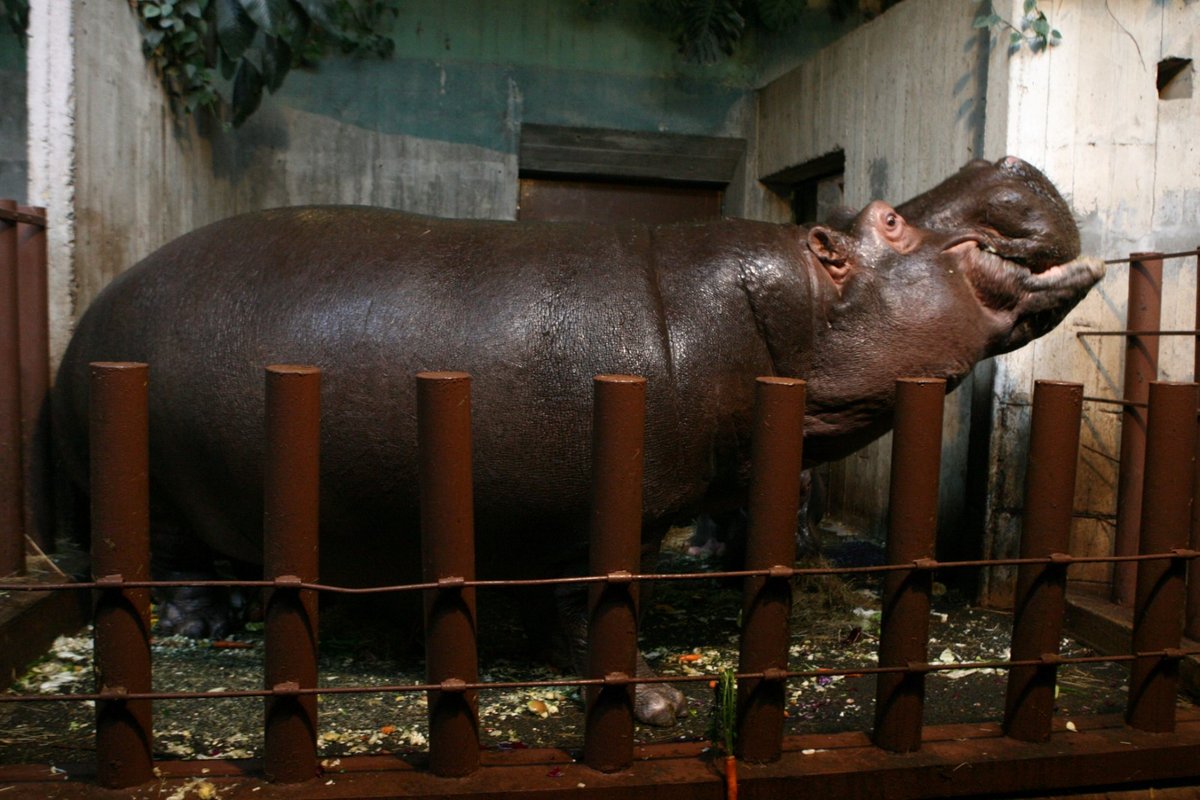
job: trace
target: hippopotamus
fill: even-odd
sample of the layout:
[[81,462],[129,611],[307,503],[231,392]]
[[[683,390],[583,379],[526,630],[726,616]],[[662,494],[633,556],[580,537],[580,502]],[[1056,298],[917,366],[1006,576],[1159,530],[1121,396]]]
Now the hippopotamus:
[[[322,369],[321,580],[348,585],[392,585],[419,578],[415,372],[460,369],[472,375],[476,555],[479,578],[529,578],[581,573],[587,558],[592,377],[605,372],[647,377],[643,549],[652,556],[670,524],[693,517],[709,498],[737,496],[746,489],[755,377],[773,374],[807,379],[805,465],[844,457],[891,427],[897,377],[937,376],[954,386],[978,360],[1022,346],[1053,328],[1102,276],[1100,262],[1079,258],[1078,235],[1070,210],[1045,175],[1012,157],[977,163],[898,210],[877,200],[840,226],[800,226],[733,219],[662,225],[517,222],[439,219],[371,207],[292,207],[249,213],[216,222],[170,242],[116,278],[90,305],[65,352],[52,394],[54,428],[63,465],[83,493],[87,492],[88,363],[97,360],[149,363],[151,523],[155,575],[210,576],[214,557],[262,563],[263,366],[274,363],[308,363]],[[221,607],[181,595],[165,598],[159,612],[168,628],[197,636],[218,633],[227,620]],[[635,712],[644,723],[670,724],[685,705],[681,694],[667,685],[639,685]],[[561,592],[559,611],[578,665],[587,624],[578,593]]]

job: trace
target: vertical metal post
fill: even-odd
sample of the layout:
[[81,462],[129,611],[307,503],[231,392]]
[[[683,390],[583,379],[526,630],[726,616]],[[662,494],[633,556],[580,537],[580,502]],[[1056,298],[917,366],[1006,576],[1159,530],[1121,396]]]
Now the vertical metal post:
[[[1120,556],[1137,554],[1146,448],[1146,409],[1126,404],[1122,417],[1118,480],[1116,533],[1114,554]],[[1155,331],[1160,329],[1162,283],[1162,259],[1160,253],[1132,253],[1130,262],[1126,330]],[[1155,335],[1127,335],[1124,371],[1124,400],[1144,403],[1148,397],[1150,382],[1157,380],[1159,337]],[[1114,564],[1112,601],[1125,606],[1134,604],[1136,566],[1130,562]]]
[[[18,237],[19,354],[22,442],[22,469],[25,495],[24,508],[25,531],[43,551],[53,551],[54,545],[49,513],[50,469],[49,446],[49,420],[45,402],[50,386],[49,362],[48,297],[46,262],[46,228],[31,222],[18,223]],[[46,209],[38,207],[19,207],[22,213],[44,217]]]
[[[21,401],[19,359],[19,313],[17,224],[0,218],[0,577],[25,573],[24,512],[24,487],[21,448]],[[15,201],[0,200],[0,210],[16,211]]]
[[[1154,382],[1150,384],[1147,442],[1147,466],[1141,524],[1140,554],[1162,553],[1186,546],[1191,511],[1197,429],[1196,411],[1199,397],[1197,384]],[[1137,585],[1132,642],[1134,654],[1180,648],[1185,594],[1183,561],[1175,557],[1137,562]],[[1155,732],[1173,732],[1180,659],[1166,655],[1149,655],[1136,658],[1132,663],[1126,721],[1134,728]]]
[[317,739],[318,717],[317,696],[289,694],[287,690],[316,688],[318,677],[318,599],[315,592],[288,585],[318,580],[320,389],[320,371],[313,366],[273,365],[266,368],[264,503],[264,574],[277,585],[266,593],[264,686],[278,693],[264,699],[264,772],[271,781],[294,784],[317,776]]
[[592,512],[590,534],[590,573],[611,576],[607,584],[593,584],[588,593],[588,678],[605,678],[609,685],[587,688],[584,759],[589,768],[613,773],[632,764],[634,740],[634,685],[623,682],[636,674],[637,644],[637,598],[631,582],[620,580],[621,573],[637,572],[640,560],[646,380],[640,376],[600,375],[594,381]]
[[460,777],[476,771],[479,765],[479,741],[476,691],[461,688],[462,684],[478,682],[475,591],[458,584],[475,576],[471,448],[470,377],[463,372],[425,372],[417,375],[420,506],[424,581],[441,583],[441,588],[425,594],[426,682],[443,686],[441,690],[429,691],[430,765],[435,776]]
[[[909,378],[898,380],[889,500],[890,520],[886,556],[889,564],[913,563],[933,558],[936,533],[943,408],[946,389],[943,379]],[[898,753],[920,749],[926,673],[919,668],[927,663],[929,615],[932,580],[930,569],[915,567],[911,570],[888,572],[883,582],[882,619],[879,658],[880,667],[914,667],[905,673],[882,673],[878,675],[873,740],[878,747]]]
[[97,592],[94,614],[95,642],[94,670],[98,693],[114,692],[118,697],[96,702],[97,779],[105,788],[123,788],[145,783],[153,778],[151,704],[149,700],[122,700],[118,695],[151,691],[150,630],[150,594],[148,589],[122,589],[122,581],[149,581],[148,366],[138,363],[97,362],[91,365],[89,416],[92,559],[93,578],[113,585]]
[[[1083,385],[1053,381],[1036,381],[1025,487],[1024,519],[1020,547],[1020,558],[1039,558],[1068,553],[1079,442]],[[1004,724],[1005,735],[1019,740],[1036,742],[1050,739],[1057,668],[1052,660],[1059,652],[1065,608],[1066,564],[1022,565],[1018,573],[1011,652],[1012,660],[1028,660],[1050,656],[1043,665],[1009,669]]]
[[[1184,636],[1193,640],[1200,640],[1200,559],[1191,559],[1187,568]],[[1196,502],[1196,497],[1200,496],[1200,470],[1196,470],[1196,481],[1193,486],[1193,500],[1190,542],[1190,549],[1200,551],[1200,503]],[[1200,382],[1200,334],[1195,340],[1193,381]],[[1200,330],[1200,290],[1198,290],[1194,329]],[[1200,288],[1200,254],[1197,254],[1195,274]],[[1200,432],[1196,444],[1196,453],[1200,456]],[[1200,244],[1196,248],[1200,252]]]
[[[795,561],[795,534],[802,466],[803,429],[807,384],[802,380],[761,376],[757,381],[746,561],[746,569],[792,568]],[[743,589],[743,608],[738,672],[787,671],[792,593],[790,578],[782,575],[745,578]],[[766,762],[780,758],[787,684],[781,678],[743,679],[738,684],[737,745],[739,758],[752,762]]]

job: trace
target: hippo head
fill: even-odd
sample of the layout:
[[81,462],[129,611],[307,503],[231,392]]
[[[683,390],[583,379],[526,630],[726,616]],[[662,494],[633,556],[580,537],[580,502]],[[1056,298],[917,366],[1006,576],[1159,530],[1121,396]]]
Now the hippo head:
[[904,205],[935,223],[918,227],[886,203],[874,201],[840,229],[817,225],[807,231],[807,243],[825,298],[824,329],[818,331],[809,384],[810,407],[815,411],[810,426],[818,450],[825,435],[850,438],[841,443],[865,444],[889,426],[895,379],[904,376],[944,377],[953,386],[982,358],[1010,351],[1049,331],[1081,300],[1104,273],[1100,261],[1078,258],[1079,235],[1065,202],[1038,171],[1012,158],[993,164],[976,162],[934,191]]
[[968,287],[978,307],[958,306],[960,324],[947,329],[978,328],[989,332],[985,355],[994,355],[1012,350],[1053,329],[1103,275],[1103,265],[1095,259],[1079,259],[1080,236],[1070,209],[1053,185],[1039,170],[1011,155],[994,163],[975,159],[948,180],[894,209],[882,203],[873,203],[853,218],[844,217],[837,228],[814,227],[808,232],[810,249],[820,258],[840,291],[854,269],[871,271],[877,278],[887,272],[899,285],[884,293],[907,295],[907,287],[920,270],[933,270],[938,293],[958,293]]
[[1036,168],[1015,156],[1005,156],[994,163],[979,159],[971,161],[957,173],[931,189],[899,206],[898,211],[913,225],[945,232],[971,232],[983,247],[1000,253],[1009,261],[1023,266],[1035,273],[1074,260],[1080,253],[1079,233],[1069,208],[1052,183]]

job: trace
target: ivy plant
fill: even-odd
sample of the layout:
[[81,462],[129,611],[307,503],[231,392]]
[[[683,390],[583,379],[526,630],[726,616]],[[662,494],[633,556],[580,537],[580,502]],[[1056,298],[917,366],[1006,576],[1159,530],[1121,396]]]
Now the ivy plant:
[[315,65],[330,49],[358,57],[390,55],[395,44],[387,33],[398,12],[400,0],[130,0],[142,24],[142,50],[160,75],[176,112],[192,113],[200,109],[216,112],[227,98],[234,127],[244,122],[260,105],[264,90],[272,93],[279,89],[291,68]]
[[991,2],[986,2],[986,11],[975,18],[973,27],[1008,31],[1010,50],[1017,50],[1026,45],[1034,52],[1059,44],[1063,38],[1061,32],[1052,27],[1044,12],[1039,8],[1038,0],[1024,0],[1022,18],[1009,22],[995,12]]
[[[752,30],[771,32],[783,31],[797,23],[811,4],[810,0],[646,0],[649,23],[668,33],[680,54],[691,63],[712,64],[732,54],[745,33]],[[826,7],[835,20],[853,15],[869,18],[882,12],[900,0],[828,0]]]

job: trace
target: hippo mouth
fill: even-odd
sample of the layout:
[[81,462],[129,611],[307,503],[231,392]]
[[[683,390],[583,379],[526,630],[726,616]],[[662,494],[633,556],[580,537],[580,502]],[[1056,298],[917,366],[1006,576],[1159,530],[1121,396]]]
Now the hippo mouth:
[[954,237],[943,248],[943,252],[954,256],[973,288],[981,305],[993,311],[1012,311],[1028,305],[1032,297],[1051,295],[1076,294],[1081,298],[1104,274],[1104,265],[1100,260],[1088,257],[1078,257],[1060,264],[1039,257],[1004,253],[982,236],[968,234]]

